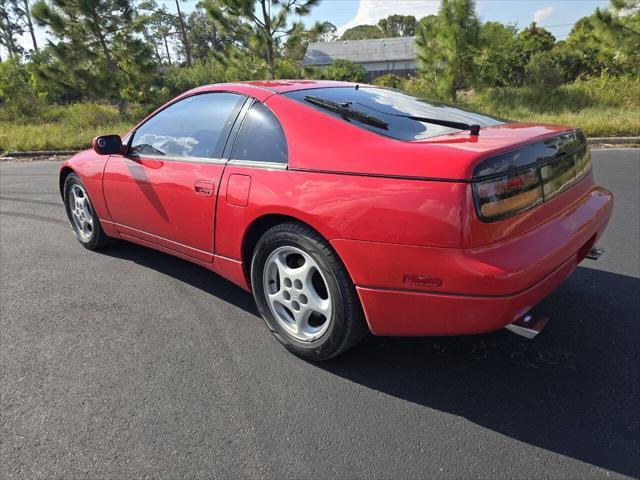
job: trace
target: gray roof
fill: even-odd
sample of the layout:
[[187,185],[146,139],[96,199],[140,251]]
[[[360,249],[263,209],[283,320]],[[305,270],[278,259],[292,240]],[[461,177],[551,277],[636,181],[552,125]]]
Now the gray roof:
[[397,37],[380,39],[345,41],[310,43],[306,51],[303,61],[303,65],[327,65],[336,59],[344,59],[359,63],[407,60],[412,60],[417,58],[414,37]]

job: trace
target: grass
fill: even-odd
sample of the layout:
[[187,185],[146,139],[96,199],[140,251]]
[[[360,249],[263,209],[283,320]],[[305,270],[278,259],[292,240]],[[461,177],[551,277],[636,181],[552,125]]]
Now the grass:
[[529,87],[486,90],[461,99],[461,103],[466,107],[499,117],[525,122],[548,123],[572,126],[580,128],[590,137],[624,136],[640,136],[640,78],[621,78],[604,75],[601,77],[577,81],[568,85],[563,85],[554,91],[545,91]]
[[99,135],[116,133],[122,135],[129,131],[136,122],[135,117],[142,118],[145,113],[140,113],[139,109],[126,116],[121,115],[115,106],[89,102],[66,105],[35,105],[28,115],[24,115],[9,111],[3,111],[0,115],[0,149],[6,151],[49,150],[70,150],[88,148],[93,137]]
[[[640,136],[640,78],[604,76],[578,81],[550,91],[544,91],[530,87],[489,89],[461,96],[460,103],[465,107],[499,117],[520,121],[568,125],[583,129],[588,136]],[[19,106],[2,105],[0,111],[0,150],[9,151],[44,150],[70,150],[87,148],[94,136],[114,133],[123,135],[151,109],[147,106],[138,106],[131,109],[127,116],[120,115],[116,107],[98,103],[83,103],[68,105],[44,105],[36,101]],[[420,81],[406,82],[403,87],[413,94],[430,96],[422,91]]]
[[131,128],[132,122],[115,122],[83,129],[72,129],[63,123],[46,123],[27,125],[8,122],[0,122],[0,149],[8,151],[51,150],[71,150],[88,148],[93,137],[103,134],[115,133],[123,135]]

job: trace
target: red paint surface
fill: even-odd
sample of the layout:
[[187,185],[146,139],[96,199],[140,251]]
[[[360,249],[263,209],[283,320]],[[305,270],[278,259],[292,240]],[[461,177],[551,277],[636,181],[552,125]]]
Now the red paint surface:
[[[239,92],[265,102],[281,121],[288,142],[289,170],[269,170],[242,166],[100,156],[91,150],[79,154],[63,164],[80,175],[108,234],[185,258],[214,271],[249,290],[242,251],[248,230],[266,215],[286,216],[310,225],[332,244],[355,283],[372,332],[387,335],[444,335],[481,332],[500,328],[526,312],[567,278],[588,247],[601,235],[611,214],[613,202],[610,192],[596,186],[591,175],[545,204],[494,224],[481,222],[475,212],[469,179],[476,164],[489,156],[571,129],[552,126],[512,124],[482,129],[479,138],[462,132],[417,142],[401,142],[376,135],[283,97],[278,92],[324,85],[315,81],[277,81],[208,86],[196,89],[184,95],[214,90]],[[411,278],[435,278],[439,282],[404,282],[406,274]],[[213,185],[212,196],[203,195],[202,185]]]
[[228,179],[226,192],[226,201],[231,205],[241,207],[246,207],[248,204],[251,181],[251,177],[247,175],[235,174],[231,174]]
[[105,200],[111,217],[120,232],[168,247],[208,262],[213,261],[214,212],[216,200],[215,195],[208,196],[202,195],[196,190],[196,184],[206,181],[213,185],[218,185],[224,169],[224,165],[143,159],[137,160],[115,155],[109,158],[104,171],[103,188]]

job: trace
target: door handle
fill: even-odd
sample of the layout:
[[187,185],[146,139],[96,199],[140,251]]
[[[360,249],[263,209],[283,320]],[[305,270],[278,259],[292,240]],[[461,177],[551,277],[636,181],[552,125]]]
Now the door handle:
[[210,181],[200,180],[195,182],[194,187],[196,194],[207,197],[212,196],[214,189],[214,183]]

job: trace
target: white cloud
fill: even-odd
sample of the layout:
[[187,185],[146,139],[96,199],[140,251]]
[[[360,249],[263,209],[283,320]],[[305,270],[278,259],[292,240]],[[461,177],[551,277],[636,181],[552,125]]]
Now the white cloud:
[[553,7],[549,6],[546,7],[538,10],[534,13],[534,20],[537,24],[538,23],[542,22],[547,19],[552,15],[553,11]]
[[408,15],[412,15],[419,19],[427,15],[433,14],[437,14],[440,3],[440,0],[360,0],[358,11],[355,17],[346,24],[338,27],[338,35],[340,35],[347,29],[358,25],[369,24],[376,24],[381,19],[393,14]]

